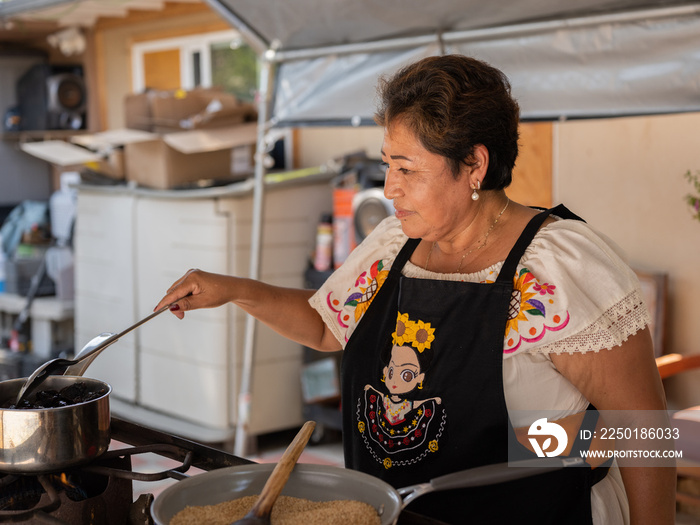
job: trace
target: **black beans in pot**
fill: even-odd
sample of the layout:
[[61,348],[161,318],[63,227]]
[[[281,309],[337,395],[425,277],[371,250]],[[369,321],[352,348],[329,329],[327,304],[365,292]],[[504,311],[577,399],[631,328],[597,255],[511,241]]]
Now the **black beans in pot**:
[[41,390],[25,399],[17,406],[14,399],[6,400],[0,408],[13,409],[34,409],[57,408],[73,405],[90,401],[99,398],[107,393],[107,389],[90,389],[86,383],[82,381],[78,381],[67,386],[59,390]]

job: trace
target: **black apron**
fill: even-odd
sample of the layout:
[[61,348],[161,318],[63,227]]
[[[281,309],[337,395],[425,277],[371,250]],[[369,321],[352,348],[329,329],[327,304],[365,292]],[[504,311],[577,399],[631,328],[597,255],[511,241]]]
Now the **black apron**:
[[[475,283],[406,278],[400,272],[421,239],[409,239],[399,253],[385,281],[347,343],[341,367],[345,466],[368,473],[400,488],[463,469],[508,461],[508,441],[515,435],[506,408],[503,385],[503,341],[513,295],[513,284],[518,262],[544,220],[552,213],[560,217],[580,219],[562,206],[542,212],[531,220],[510,252],[495,283]],[[607,473],[607,468],[573,467],[529,478],[483,488],[450,490],[421,496],[406,509],[449,523],[497,523],[580,524],[591,524],[590,487]],[[522,457],[536,457],[530,451],[522,447]]]

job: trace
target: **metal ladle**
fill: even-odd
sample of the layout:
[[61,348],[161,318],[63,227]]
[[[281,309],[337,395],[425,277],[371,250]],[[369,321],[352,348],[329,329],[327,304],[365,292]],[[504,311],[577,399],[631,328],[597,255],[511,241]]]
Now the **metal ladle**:
[[18,394],[15,404],[18,405],[50,375],[57,374],[60,369],[64,375],[81,376],[99,353],[128,333],[170,308],[174,303],[163,307],[117,334],[107,332],[99,335],[86,344],[73,360],[61,358],[51,360],[41,365],[27,378]]

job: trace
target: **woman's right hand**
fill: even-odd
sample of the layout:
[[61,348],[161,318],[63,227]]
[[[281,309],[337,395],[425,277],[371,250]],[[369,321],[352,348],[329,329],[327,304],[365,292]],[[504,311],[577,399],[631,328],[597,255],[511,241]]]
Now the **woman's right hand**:
[[255,280],[206,272],[198,269],[191,269],[180,279],[173,284],[155,308],[157,310],[171,304],[171,313],[183,320],[186,311],[204,308],[214,308],[228,303],[232,303],[257,319],[261,321],[283,336],[309,347],[324,351],[336,351],[342,348],[340,343],[326,326],[318,312],[309,303],[309,298],[314,294],[312,290],[298,289],[271,285]]
[[197,269],[190,269],[184,276],[177,281],[168,289],[166,294],[155,307],[155,311],[171,303],[170,311],[180,319],[183,319],[186,311],[204,308],[214,308],[230,302],[233,296],[236,278],[229,276],[207,272]]

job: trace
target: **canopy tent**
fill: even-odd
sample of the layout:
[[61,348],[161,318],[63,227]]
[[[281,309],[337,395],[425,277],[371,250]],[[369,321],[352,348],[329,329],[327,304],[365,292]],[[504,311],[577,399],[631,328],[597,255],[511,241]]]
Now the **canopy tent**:
[[523,0],[516,2],[461,0],[438,0],[430,2],[411,0],[296,0],[288,3],[275,0],[206,0],[224,17],[244,33],[250,43],[271,62],[278,64],[270,122],[276,126],[319,124],[363,124],[372,122],[376,78],[420,57],[445,53],[462,53],[480,58],[502,69],[511,80],[524,119],[552,119],[695,111],[700,109],[700,4],[678,1],[602,0],[562,3],[550,0]]

